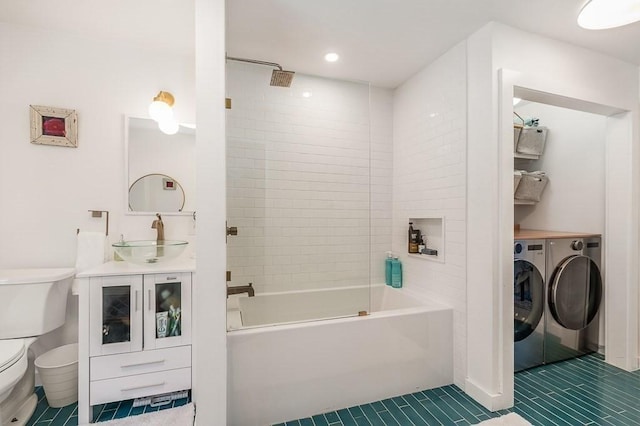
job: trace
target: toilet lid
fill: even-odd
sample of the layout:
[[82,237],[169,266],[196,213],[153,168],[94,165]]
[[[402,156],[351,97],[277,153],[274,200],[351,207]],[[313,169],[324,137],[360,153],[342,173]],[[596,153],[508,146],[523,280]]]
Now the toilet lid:
[[0,373],[6,369],[10,367],[18,360],[22,357],[25,351],[24,340],[22,339],[12,339],[8,340],[0,340]]

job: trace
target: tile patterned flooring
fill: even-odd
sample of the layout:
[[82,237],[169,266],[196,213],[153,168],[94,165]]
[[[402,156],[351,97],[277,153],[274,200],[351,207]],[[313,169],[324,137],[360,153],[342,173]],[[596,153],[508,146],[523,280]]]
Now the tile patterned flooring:
[[[36,387],[36,393],[38,396],[38,404],[34,413],[26,426],[78,426],[77,402],[62,408],[55,408],[49,407],[42,387]],[[141,414],[170,408],[184,405],[190,402],[190,395],[189,397],[175,400],[170,404],[155,408],[150,406],[133,407],[133,400],[124,401],[105,404],[94,407],[94,422],[99,422]]]
[[[488,411],[471,399],[454,385],[410,394],[279,424],[276,426],[397,426],[447,425],[457,426],[470,425],[510,412],[517,413],[536,426],[557,425],[565,426],[588,425],[610,425],[621,426],[640,425],[640,371],[629,373],[605,364],[601,355],[592,354],[571,360],[535,368],[515,374],[515,407],[494,413]],[[77,404],[57,409],[48,407],[42,388],[38,388],[39,404],[27,426],[77,426]],[[134,415],[158,409],[149,406],[132,408],[133,400],[107,404],[93,410],[97,422]],[[173,407],[188,403],[190,398],[174,401]],[[168,405],[160,409],[168,408],[173,405]]]
[[534,425],[558,425],[565,426],[588,425],[617,425],[621,426],[640,425],[640,371],[629,373],[604,363],[602,355],[592,354],[575,359],[539,367],[515,374],[515,406],[509,409],[494,413],[488,411],[470,398],[454,385],[406,395],[279,424],[275,426],[374,426],[471,425],[510,412],[515,412]]

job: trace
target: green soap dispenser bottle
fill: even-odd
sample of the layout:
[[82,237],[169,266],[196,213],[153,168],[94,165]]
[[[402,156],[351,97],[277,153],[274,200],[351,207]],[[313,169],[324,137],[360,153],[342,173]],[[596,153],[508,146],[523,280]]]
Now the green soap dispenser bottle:
[[387,252],[387,257],[385,260],[385,284],[391,286],[392,284],[392,262],[393,258],[391,250]]
[[393,257],[391,264],[392,268],[391,275],[391,286],[394,288],[402,288],[402,265],[398,257]]

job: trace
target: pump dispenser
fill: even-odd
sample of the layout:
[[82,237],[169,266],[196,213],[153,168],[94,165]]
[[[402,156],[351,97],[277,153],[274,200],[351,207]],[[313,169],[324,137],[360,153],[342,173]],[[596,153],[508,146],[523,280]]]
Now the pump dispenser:
[[393,258],[392,253],[391,251],[387,251],[387,257],[385,260],[385,284],[391,286],[392,284],[392,262]]

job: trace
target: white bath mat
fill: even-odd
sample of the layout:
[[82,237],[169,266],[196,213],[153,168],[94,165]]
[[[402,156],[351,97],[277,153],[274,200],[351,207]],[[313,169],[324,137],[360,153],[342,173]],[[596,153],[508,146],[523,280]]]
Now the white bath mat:
[[128,417],[104,422],[93,423],[91,426],[192,426],[194,423],[194,409],[193,402],[183,406]]
[[510,413],[500,417],[490,419],[477,424],[479,426],[481,425],[486,426],[532,426],[529,422],[517,414],[515,413]]

